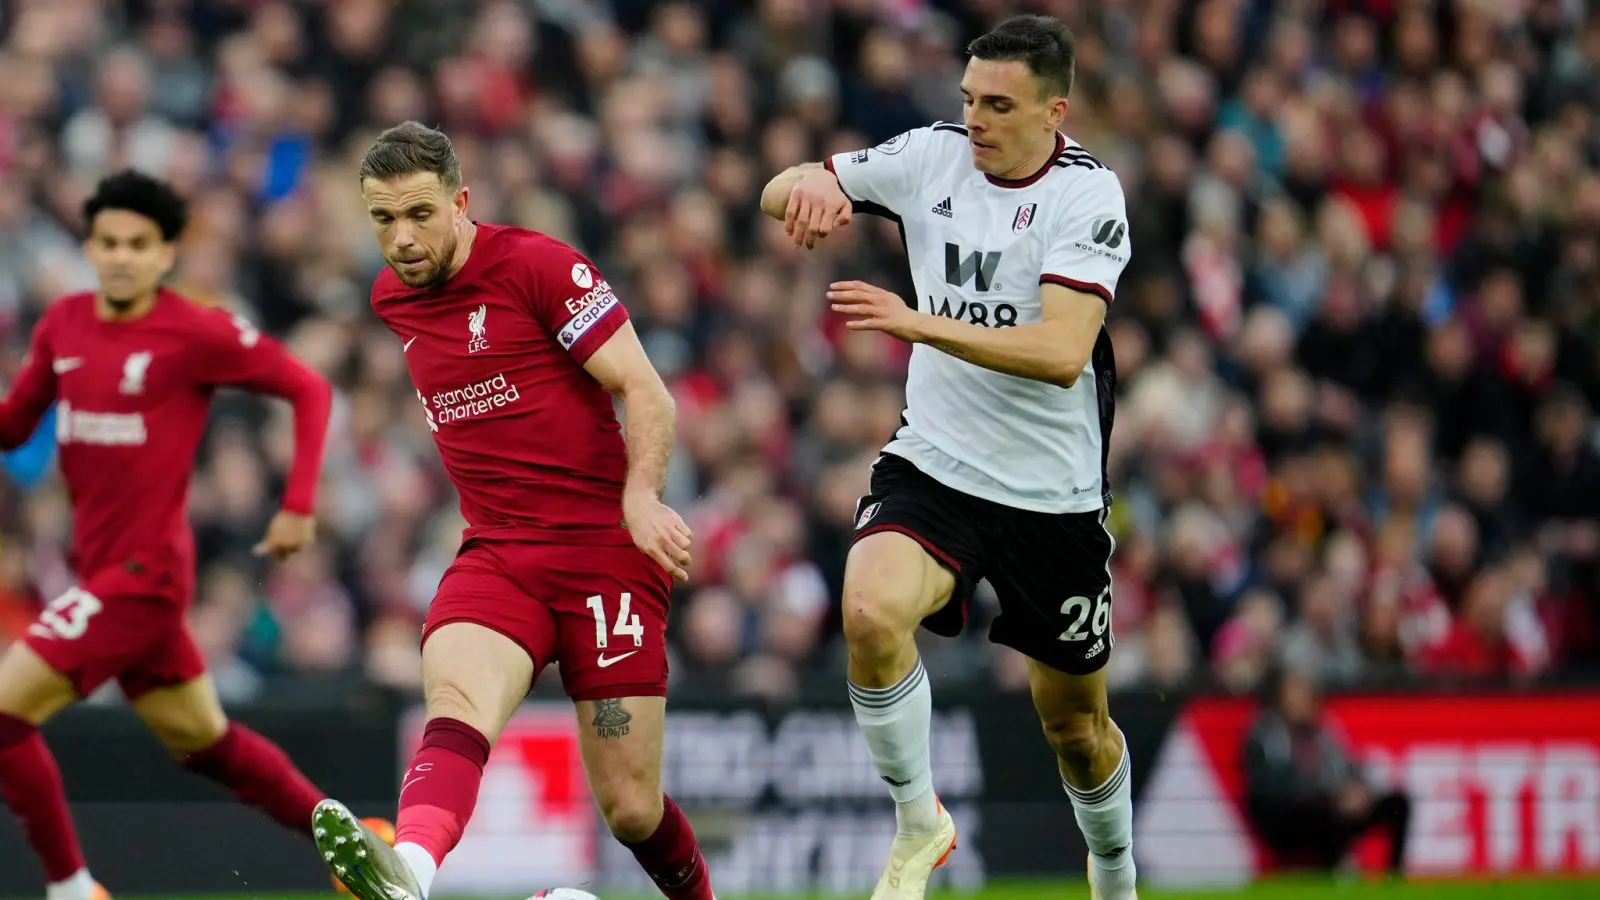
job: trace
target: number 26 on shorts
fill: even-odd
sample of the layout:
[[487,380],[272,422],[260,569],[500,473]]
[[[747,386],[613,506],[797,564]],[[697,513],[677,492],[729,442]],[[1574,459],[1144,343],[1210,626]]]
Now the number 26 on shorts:
[[[620,605],[614,625],[609,630],[609,635],[619,637],[632,637],[634,647],[643,647],[644,628],[638,614],[630,614],[631,602],[631,594],[623,591],[620,595]],[[594,616],[596,645],[597,649],[604,650],[608,648],[608,626],[603,596],[597,594],[587,598],[587,604]]]
[[65,640],[76,640],[86,633],[91,618],[103,610],[103,605],[99,598],[80,588],[74,587],[53,600],[40,612],[39,621],[30,626],[30,632],[40,637],[53,637]]
[[1094,600],[1081,596],[1074,596],[1067,599],[1061,607],[1061,613],[1072,618],[1066,630],[1059,635],[1058,640],[1070,642],[1088,640],[1091,631],[1094,637],[1103,636],[1109,627],[1111,607],[1111,586],[1107,585]]

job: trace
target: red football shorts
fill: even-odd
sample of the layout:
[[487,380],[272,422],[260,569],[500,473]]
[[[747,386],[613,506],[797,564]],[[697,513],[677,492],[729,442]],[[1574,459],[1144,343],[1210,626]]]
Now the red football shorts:
[[495,630],[519,644],[532,657],[536,676],[545,664],[557,662],[566,693],[574,700],[612,699],[633,696],[666,696],[668,674],[665,633],[671,583],[670,574],[632,545],[599,546],[468,540],[441,580],[424,628],[423,643],[438,627],[455,622],[469,622]]
[[163,576],[131,572],[122,567],[110,567],[92,574],[85,582],[51,601],[28,629],[26,645],[55,670],[70,680],[79,696],[87,696],[114,678],[129,699],[135,699],[155,689],[174,686],[199,678],[207,667],[186,626],[187,590],[175,586]]

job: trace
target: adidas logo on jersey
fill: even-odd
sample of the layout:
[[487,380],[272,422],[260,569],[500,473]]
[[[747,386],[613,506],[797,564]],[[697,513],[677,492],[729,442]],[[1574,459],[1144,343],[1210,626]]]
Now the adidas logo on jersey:
[[944,200],[932,207],[931,211],[935,214],[943,216],[947,218],[953,219],[953,212],[951,200],[948,196]]

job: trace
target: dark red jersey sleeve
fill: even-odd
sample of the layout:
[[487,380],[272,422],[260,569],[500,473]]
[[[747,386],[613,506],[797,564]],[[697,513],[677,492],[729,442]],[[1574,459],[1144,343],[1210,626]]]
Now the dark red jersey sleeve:
[[593,263],[575,249],[554,239],[545,238],[540,245],[530,245],[527,251],[528,275],[526,291],[534,316],[580,366],[628,321],[628,315],[615,292]]
[[0,402],[0,449],[11,450],[27,441],[37,427],[42,417],[56,397],[56,375],[54,369],[54,357],[50,344],[50,318],[47,314],[36,326],[31,336],[30,347],[15,381],[10,390]]
[[333,392],[325,379],[291,354],[283,344],[265,335],[245,318],[214,309],[202,311],[197,335],[196,376],[203,384],[221,387],[237,387],[286,399],[293,406],[295,451],[282,506],[287,511],[308,515],[313,511],[328,430]]

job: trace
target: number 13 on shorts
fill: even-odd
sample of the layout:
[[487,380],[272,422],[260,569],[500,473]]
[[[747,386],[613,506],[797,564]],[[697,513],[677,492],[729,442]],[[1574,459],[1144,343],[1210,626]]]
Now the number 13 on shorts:
[[596,648],[600,650],[608,649],[609,636],[624,637],[632,637],[634,647],[643,647],[644,628],[638,614],[630,614],[631,595],[628,591],[620,594],[619,607],[614,625],[608,628],[605,606],[605,600],[602,595],[593,595],[587,598],[587,604],[594,616]]
[[30,633],[46,638],[52,637],[70,641],[82,638],[87,631],[91,618],[104,609],[102,602],[95,595],[75,586],[53,600],[40,613],[38,621],[30,625]]

